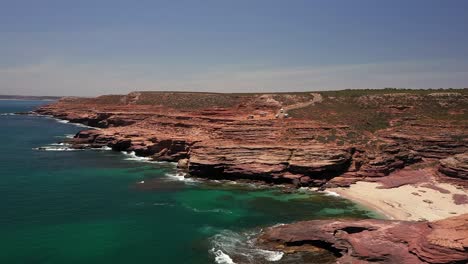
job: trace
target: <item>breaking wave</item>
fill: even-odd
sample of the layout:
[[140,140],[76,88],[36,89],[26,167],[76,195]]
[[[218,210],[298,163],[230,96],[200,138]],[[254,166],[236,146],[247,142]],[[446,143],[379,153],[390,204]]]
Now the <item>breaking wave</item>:
[[94,127],[78,123],[67,122],[69,123],[67,124],[72,124],[72,125],[80,127],[93,129],[97,130],[101,130],[101,128]]
[[13,116],[17,114],[14,113],[0,113],[0,116]]
[[331,191],[329,191],[326,190],[322,192],[327,196],[340,197],[341,195],[335,192]]
[[219,264],[235,264],[235,263],[231,258],[230,256],[226,254],[222,251],[220,250],[216,250],[213,248],[212,247],[211,251],[215,256],[215,262]]
[[70,146],[62,145],[48,145],[50,146],[45,146],[34,148],[33,148],[34,150],[45,151],[78,151],[82,149],[76,149],[68,147]]
[[49,119],[52,119],[60,123],[73,125],[75,126],[100,130],[100,128],[98,128],[86,125],[79,123],[69,122],[71,121],[67,120],[60,119],[50,115],[44,115],[33,113],[28,114],[31,116],[42,117]]
[[137,156],[135,152],[133,151],[130,152],[126,151],[121,151],[122,154],[126,156],[126,158],[124,158],[124,160],[133,161],[150,163],[157,164],[161,164],[170,165],[176,167],[177,165],[177,163],[173,162],[162,161],[158,161],[152,160],[152,158],[151,157],[147,157]]
[[268,261],[269,262],[273,262],[281,260],[283,256],[284,252],[264,250],[255,247],[255,236],[258,235],[254,232],[246,233],[239,233],[228,230],[224,230],[211,238],[212,247],[209,252],[214,255],[216,263],[247,263],[251,264]]
[[98,128],[86,125],[79,123],[70,122],[69,120],[64,120],[52,117],[50,117],[50,118],[55,120],[60,123],[73,125],[79,127],[88,128],[93,129],[100,130],[100,128]]
[[148,157],[143,157],[137,156],[135,152],[133,151],[129,152],[124,151],[120,152],[126,156],[125,160],[134,161],[147,162],[151,162],[151,159]]
[[165,175],[168,179],[172,180],[179,181],[186,183],[195,183],[199,182],[198,180],[192,177],[186,177],[187,175],[187,173],[179,171],[178,172],[172,173],[166,173]]
[[107,146],[104,146],[100,148],[94,148],[91,150],[97,150],[108,151],[112,150],[112,148]]
[[65,138],[70,139],[74,138],[75,134],[67,134],[59,136],[54,136],[57,138]]
[[185,177],[186,174],[181,172],[177,172],[175,173],[166,173],[165,176],[175,180],[181,181],[185,181],[189,179]]
[[65,143],[52,143],[49,145],[54,146],[69,146],[69,144]]

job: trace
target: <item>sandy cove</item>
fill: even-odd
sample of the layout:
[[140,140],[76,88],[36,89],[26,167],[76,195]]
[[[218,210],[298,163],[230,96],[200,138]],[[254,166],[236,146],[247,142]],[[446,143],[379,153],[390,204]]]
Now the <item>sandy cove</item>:
[[406,168],[392,173],[384,178],[367,178],[362,181],[357,182],[345,188],[340,187],[327,189],[339,194],[343,197],[361,204],[378,212],[390,219],[395,220],[418,221],[434,221],[454,216],[468,213],[468,191],[464,182],[452,182],[430,167],[430,162],[420,164],[418,169],[412,166]]
[[333,188],[328,190],[339,193],[342,197],[363,205],[380,213],[390,219],[397,220],[420,221],[424,220],[433,221],[442,219],[457,215],[468,213],[468,204],[456,204],[453,195],[466,196],[468,195],[467,189],[446,183],[433,183],[435,187],[445,190],[444,192],[439,191],[432,188],[424,187],[424,184],[414,185],[405,185],[398,187],[387,189],[382,189],[382,184],[374,182],[358,182],[346,188]]

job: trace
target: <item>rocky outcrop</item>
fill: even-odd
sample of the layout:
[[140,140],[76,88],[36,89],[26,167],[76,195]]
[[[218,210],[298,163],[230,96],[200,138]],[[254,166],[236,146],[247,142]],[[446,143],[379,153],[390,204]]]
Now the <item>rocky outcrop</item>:
[[248,145],[224,146],[197,144],[192,147],[190,155],[188,170],[191,175],[201,177],[232,179],[237,179],[242,178],[254,180],[261,180],[271,182],[292,182],[298,185],[318,185],[322,184],[335,175],[343,173],[349,165],[351,158],[350,150],[342,149],[327,149],[320,146],[303,147],[301,150],[296,147],[274,146]]
[[280,250],[290,253],[305,251],[329,251],[338,258],[337,263],[464,263],[468,262],[468,214],[458,216],[434,222],[412,222],[368,219],[370,220],[316,220],[300,222],[269,228],[260,235],[257,242],[261,247],[271,250]]
[[440,160],[439,163],[438,171],[443,174],[447,176],[456,178],[466,180],[468,179],[468,153],[465,153],[456,155]]
[[377,134],[383,139],[399,146],[403,146],[423,157],[428,158],[435,158],[439,159],[448,157],[449,156],[466,152],[468,144],[468,137],[465,126],[457,126],[442,124],[437,125],[421,123],[410,123],[410,124],[380,131]]

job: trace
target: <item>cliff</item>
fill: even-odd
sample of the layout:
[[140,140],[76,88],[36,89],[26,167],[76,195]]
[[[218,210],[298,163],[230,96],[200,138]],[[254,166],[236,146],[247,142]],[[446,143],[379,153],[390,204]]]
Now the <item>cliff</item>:
[[433,167],[439,176],[463,182],[466,177],[466,164],[462,161],[468,147],[468,90],[464,89],[441,93],[429,90],[397,90],[392,89],[307,93],[243,94],[190,93],[180,92],[134,92],[127,95],[111,95],[94,98],[65,98],[36,110],[40,114],[47,115],[103,129],[80,131],[71,142],[75,148],[98,148],[106,145],[117,151],[134,151],[137,155],[150,157],[155,160],[179,162],[180,168],[188,171],[189,175],[195,177],[230,179],[245,179],[277,183],[292,183],[298,186],[345,186],[358,180],[381,178],[409,165],[423,161]]

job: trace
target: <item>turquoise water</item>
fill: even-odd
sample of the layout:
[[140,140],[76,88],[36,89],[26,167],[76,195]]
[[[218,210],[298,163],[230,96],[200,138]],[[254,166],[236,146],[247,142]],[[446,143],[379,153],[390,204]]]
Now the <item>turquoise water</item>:
[[[45,146],[52,149],[67,150],[62,146],[52,145],[84,128],[43,117],[1,114],[0,119],[0,263],[217,263],[266,263],[279,257],[277,253],[260,251],[254,248],[250,240],[262,227],[299,220],[345,217],[373,217],[374,215],[343,199],[310,192],[283,193],[280,189],[266,188],[230,183],[209,183],[185,181],[175,176],[175,165],[168,163],[151,163],[138,161],[127,155],[110,151],[41,151],[34,148]],[[45,102],[35,101],[0,101],[0,113],[7,113],[30,110]],[[282,263],[283,259],[273,263]]]

